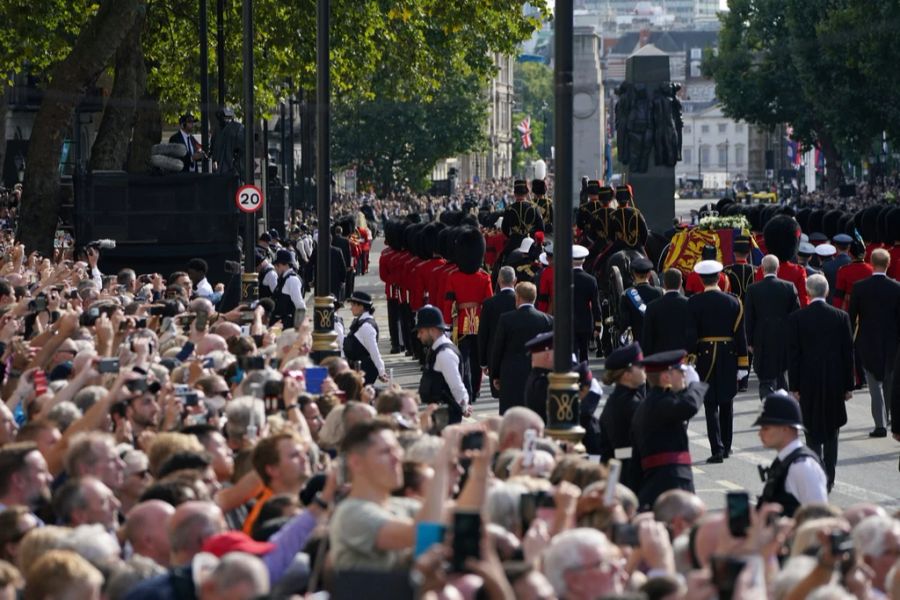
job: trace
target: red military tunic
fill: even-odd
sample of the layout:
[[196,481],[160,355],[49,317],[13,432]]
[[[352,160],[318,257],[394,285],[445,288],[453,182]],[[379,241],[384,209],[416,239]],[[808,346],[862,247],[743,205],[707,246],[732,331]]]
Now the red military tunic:
[[[699,274],[692,271],[688,275],[685,285],[685,292],[688,294],[695,294],[702,293],[705,289]],[[731,289],[729,280],[727,276],[724,272],[719,272],[718,287],[724,292],[730,292]]]
[[[781,262],[776,275],[780,279],[793,283],[797,291],[799,300],[801,307],[807,306],[809,302],[808,295],[806,289],[806,271],[804,267],[798,264],[791,262]],[[763,278],[763,269],[757,269],[755,277],[755,281],[761,281]]]
[[499,231],[493,234],[485,236],[486,246],[484,260],[489,270],[492,269],[494,264],[502,252],[506,244],[507,240],[506,236],[501,232]]
[[890,250],[890,263],[887,275],[895,280],[900,281],[900,243],[896,243]]
[[875,243],[873,242],[866,245],[865,262],[869,263],[873,251],[880,248],[884,249],[885,245],[882,243]]
[[390,247],[386,247],[379,257],[379,276],[384,285],[385,294],[387,299],[396,299],[394,295],[394,285],[392,265],[399,253],[398,251]]
[[873,273],[873,267],[868,263],[860,260],[856,260],[842,267],[837,271],[836,285],[832,300],[833,305],[846,311],[849,309],[850,301],[853,285],[860,280],[870,277]]
[[[435,292],[432,305],[440,309],[444,315],[449,315],[451,309],[448,305],[446,298],[446,291],[450,275],[458,271],[457,264],[448,262],[441,268],[435,274],[437,280],[434,284],[434,288]],[[449,322],[446,316],[444,322]]]
[[470,274],[457,271],[449,275],[445,292],[446,299],[444,317],[446,322],[450,323],[453,328],[453,339],[458,340],[468,335],[477,335],[479,326],[482,304],[485,300],[493,296],[493,292],[490,275],[485,270],[480,270],[474,273]]
[[412,309],[411,298],[412,274],[414,269],[417,264],[419,259],[410,252],[406,251],[406,255],[403,259],[398,261],[396,267],[396,275],[402,303],[409,304]]
[[542,270],[539,282],[537,297],[536,308],[540,311],[550,314],[552,309],[553,289],[553,265],[549,265]]

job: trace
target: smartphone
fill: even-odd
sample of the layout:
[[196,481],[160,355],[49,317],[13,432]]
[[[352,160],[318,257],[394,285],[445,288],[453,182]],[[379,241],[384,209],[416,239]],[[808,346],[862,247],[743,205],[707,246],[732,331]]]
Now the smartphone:
[[146,392],[148,389],[148,384],[146,378],[139,378],[141,379],[130,380],[125,383],[126,387],[129,391],[133,392]]
[[103,374],[106,373],[118,373],[120,369],[120,362],[119,358],[104,358],[99,361],[97,369],[99,373]]
[[39,296],[34,299],[34,312],[41,312],[47,309],[47,298],[44,296]]
[[462,436],[461,443],[461,451],[472,450],[480,450],[483,448],[484,440],[484,431],[471,431]]
[[608,463],[609,473],[605,487],[604,498],[604,505],[608,507],[614,506],[616,501],[616,488],[620,479],[622,463],[616,459],[610,459]]
[[446,532],[446,528],[442,523],[424,522],[420,522],[416,524],[415,538],[414,557],[417,558],[426,552],[434,545],[443,543]]
[[638,547],[640,546],[638,531],[637,526],[629,523],[615,523],[613,526],[612,537],[612,541],[616,544],[621,546]]
[[308,393],[315,394],[320,394],[322,383],[328,375],[328,369],[325,367],[306,367],[305,372],[306,388]]
[[84,327],[89,327],[93,326],[96,322],[100,315],[100,310],[95,307],[90,307],[86,312],[82,313],[79,319],[80,323],[79,324]]
[[265,359],[261,356],[244,356],[239,358],[239,366],[244,371],[260,370],[265,369]]
[[177,317],[179,325],[184,329],[188,329],[193,321],[196,317],[196,315],[191,313],[187,313],[189,314],[184,314]]
[[149,312],[150,316],[166,316],[167,312],[167,307],[164,305],[151,305],[149,308]]
[[269,415],[283,411],[285,408],[283,396],[284,382],[277,380],[268,380],[264,382],[262,392],[266,414]]
[[750,524],[750,503],[749,494],[745,491],[726,492],[726,503],[729,531],[733,537],[745,537]]
[[455,511],[453,521],[453,537],[451,567],[451,572],[466,572],[465,564],[468,558],[480,559],[480,546],[482,534],[481,527],[481,514],[476,511]]
[[522,467],[529,468],[533,465],[536,448],[537,432],[535,429],[528,429],[524,432],[523,441],[523,454]]
[[198,311],[194,323],[195,329],[199,332],[204,331],[207,325],[209,316],[207,312],[203,311]]
[[197,392],[191,391],[183,395],[185,407],[194,407],[199,405],[199,396]]
[[847,553],[853,552],[853,544],[849,534],[840,530],[830,532],[829,537],[830,547],[832,555],[836,558],[838,558]]
[[536,500],[537,508],[536,513],[536,517],[544,521],[550,526],[555,518],[555,501],[552,494],[545,492],[538,492]]
[[255,319],[255,315],[254,312],[247,310],[249,311],[242,311],[240,314],[239,322],[244,325],[248,325],[253,323]]
[[146,316],[141,318],[137,318],[135,321],[135,327],[139,329],[142,329],[147,327],[147,320]]
[[190,386],[186,384],[174,384],[174,391],[175,395],[179,396],[183,396],[190,391]]
[[522,537],[527,532],[537,514],[537,493],[528,492],[522,494],[520,497],[519,508],[522,526]]
[[43,370],[39,369],[34,372],[33,377],[33,381],[35,396],[38,397],[46,393],[48,388],[47,383],[47,378],[46,374]]

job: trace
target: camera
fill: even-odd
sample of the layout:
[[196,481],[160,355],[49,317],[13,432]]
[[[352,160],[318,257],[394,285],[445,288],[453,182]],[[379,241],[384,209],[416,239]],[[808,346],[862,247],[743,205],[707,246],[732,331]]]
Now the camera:
[[104,238],[89,242],[85,247],[95,249],[116,249],[116,241],[114,240]]

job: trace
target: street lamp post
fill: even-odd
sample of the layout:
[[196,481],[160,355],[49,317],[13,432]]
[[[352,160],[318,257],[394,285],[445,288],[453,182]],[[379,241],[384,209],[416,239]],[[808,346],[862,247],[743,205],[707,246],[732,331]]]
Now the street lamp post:
[[[243,0],[242,10],[243,30],[243,102],[244,124],[244,183],[251,185],[255,183],[255,146],[254,142],[255,118],[254,98],[253,31],[253,0]],[[250,300],[257,296],[257,281],[255,259],[255,213],[248,213],[245,217],[243,246],[244,250],[244,267],[242,277],[242,300]]]
[[698,140],[697,150],[698,158],[698,185],[700,186],[701,194],[702,196],[702,187],[703,189],[702,180],[701,166],[702,150],[702,138]]
[[[208,19],[207,0],[199,0],[199,32],[200,54],[199,58],[200,68],[200,99],[201,121],[201,147],[208,157],[209,149],[209,109],[210,105],[209,82],[208,32]],[[201,163],[201,170],[205,173],[209,172],[209,159],[205,157]]]
[[730,189],[728,185],[729,175],[728,176],[729,170],[729,141],[726,137],[725,145],[726,149],[725,162],[725,175],[726,193],[726,197],[730,197]]
[[317,362],[338,352],[337,335],[334,330],[335,299],[331,294],[330,268],[331,204],[330,163],[330,41],[329,36],[330,0],[317,0],[317,98],[316,109],[317,145],[316,178],[318,230],[315,297],[314,302],[314,324],[312,353]]
[[573,0],[557,0],[554,21],[554,48],[555,64],[554,75],[555,97],[554,126],[556,193],[553,218],[554,266],[554,282],[553,373],[549,374],[548,397],[546,411],[547,433],[555,438],[578,444],[586,431],[579,424],[579,376],[572,372],[573,328],[573,273],[572,250],[573,237],[572,224],[573,194],[573,72],[574,68],[573,45]]

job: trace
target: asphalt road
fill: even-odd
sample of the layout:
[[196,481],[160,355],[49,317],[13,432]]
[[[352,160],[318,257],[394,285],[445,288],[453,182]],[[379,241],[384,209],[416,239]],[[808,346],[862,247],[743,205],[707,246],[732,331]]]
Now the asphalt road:
[[[862,390],[856,392],[848,404],[848,423],[840,432],[838,461],[835,486],[830,498],[832,503],[844,507],[860,502],[873,502],[891,509],[900,509],[900,473],[898,467],[900,444],[891,438],[870,440],[867,434],[873,428],[868,392]],[[704,462],[710,454],[702,409],[689,424],[690,449],[694,462],[694,474],[696,491],[710,508],[723,508],[726,490],[747,490],[753,495],[761,492],[762,486],[756,465],[769,465],[774,458],[774,452],[763,448],[752,424],[761,408],[757,393],[755,376],[751,375],[750,390],[735,398],[733,455],[722,464],[708,465]],[[417,388],[420,376],[418,364],[403,355],[387,355],[389,345],[384,288],[378,278],[377,266],[384,239],[380,238],[374,242],[370,263],[372,267],[368,275],[357,278],[357,289],[372,294],[375,299],[377,320],[382,333],[380,343],[385,362],[395,381],[404,387]],[[498,414],[498,405],[484,385],[480,396],[474,407],[475,419]],[[685,200],[678,202],[677,213],[683,216],[707,201]],[[602,373],[602,359],[594,359],[591,364],[596,378]],[[348,325],[352,319],[348,309],[340,311]]]

